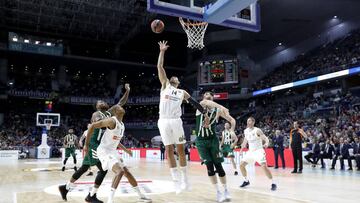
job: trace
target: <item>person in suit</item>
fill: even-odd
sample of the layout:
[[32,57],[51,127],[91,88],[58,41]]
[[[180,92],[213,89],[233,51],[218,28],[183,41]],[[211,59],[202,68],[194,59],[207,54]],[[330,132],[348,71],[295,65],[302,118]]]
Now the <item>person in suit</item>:
[[312,163],[313,168],[314,167],[316,167],[316,165],[319,159],[320,155],[320,151],[321,151],[320,147],[319,142],[318,140],[314,140],[313,142],[312,149],[304,158],[309,162]]
[[349,150],[351,147],[350,143],[349,145],[347,138],[344,142],[344,138],[340,138],[340,144],[336,147],[335,152],[335,156],[332,163],[332,170],[336,168],[335,167],[337,159],[340,159],[341,170],[345,170],[344,163],[344,159],[348,159],[348,161],[349,169],[347,170],[352,170],[352,165],[350,156],[349,151]]
[[273,139],[273,146],[275,157],[275,169],[279,168],[278,167],[278,160],[279,154],[282,162],[282,167],[285,169],[286,164],[285,166],[284,149],[284,136],[282,135],[280,130],[276,130],[275,133],[275,137]]
[[[290,131],[290,147],[292,151],[294,163],[294,170],[290,173],[302,173],[303,166],[302,151],[302,141],[307,138],[307,136],[303,129],[301,127],[298,121],[295,121],[293,124],[294,128]],[[299,161],[299,166],[298,164]]]
[[354,137],[354,141],[352,145],[353,151],[353,156],[352,154],[351,159],[354,159],[356,162],[356,166],[358,171],[360,171],[360,144],[359,139],[358,137]]
[[161,158],[161,160],[162,162],[165,158],[165,147],[163,143],[161,143],[160,146]]
[[334,145],[332,144],[330,139],[327,139],[325,144],[323,145],[322,145],[320,153],[321,167],[321,168],[325,168],[324,159],[332,159],[333,157],[333,156],[335,149]]

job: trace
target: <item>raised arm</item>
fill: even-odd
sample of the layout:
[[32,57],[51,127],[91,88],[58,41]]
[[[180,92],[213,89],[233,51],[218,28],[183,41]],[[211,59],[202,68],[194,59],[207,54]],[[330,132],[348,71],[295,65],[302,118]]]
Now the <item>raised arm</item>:
[[165,53],[169,46],[167,45],[167,41],[161,41],[157,44],[159,44],[160,53],[159,54],[157,66],[158,71],[158,75],[160,82],[162,86],[162,89],[164,89],[169,81],[168,79],[163,65],[164,65],[164,57]]
[[257,134],[258,135],[259,135],[262,140],[265,141],[264,148],[267,148],[269,145],[269,140],[267,136],[265,135],[261,129],[258,129]]
[[93,123],[89,126],[85,142],[84,150],[87,154],[87,150],[92,136],[94,131],[94,129],[99,128],[107,128],[114,129],[116,124],[114,119],[113,118],[109,118],[107,119],[101,120]]
[[125,85],[125,88],[126,90],[123,96],[119,101],[117,105],[124,106],[127,102],[130,90],[130,86],[127,82]]

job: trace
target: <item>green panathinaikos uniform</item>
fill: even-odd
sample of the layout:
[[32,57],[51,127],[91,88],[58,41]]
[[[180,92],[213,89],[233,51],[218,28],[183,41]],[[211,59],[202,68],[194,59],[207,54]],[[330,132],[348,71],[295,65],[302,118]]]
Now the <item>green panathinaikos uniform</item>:
[[234,157],[234,153],[232,148],[231,147],[231,146],[233,143],[232,137],[230,131],[226,130],[225,129],[222,133],[222,134],[224,137],[224,144],[222,148],[222,152],[225,157]]
[[209,126],[209,128],[207,128],[203,127],[205,116],[198,111],[196,113],[196,139],[195,143],[199,153],[201,159],[206,163],[212,162],[215,163],[222,163],[224,160],[219,148],[219,140],[216,134],[217,115],[218,111],[215,107],[214,109],[208,110],[207,114],[210,119]]
[[[92,136],[90,140],[88,152],[85,156],[82,164],[84,165],[88,165],[92,166],[96,165],[99,161],[99,160],[96,153],[98,147],[100,143],[104,133],[106,129],[95,129]],[[104,112],[98,111],[99,112],[101,116],[101,120],[112,117],[111,116],[111,113],[107,111]]]
[[76,157],[75,152],[75,143],[77,139],[76,135],[72,134],[67,134],[64,138],[65,144],[66,142],[65,149],[65,158],[69,158],[71,156],[75,158]]

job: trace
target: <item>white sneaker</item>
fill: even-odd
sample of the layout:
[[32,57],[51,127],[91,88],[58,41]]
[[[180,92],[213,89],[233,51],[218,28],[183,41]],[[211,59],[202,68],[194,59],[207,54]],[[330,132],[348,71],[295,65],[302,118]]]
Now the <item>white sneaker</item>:
[[227,190],[224,191],[224,196],[225,202],[230,202],[231,201],[231,197],[229,191]]
[[151,199],[145,196],[144,196],[140,198],[139,197],[138,202],[146,203],[150,203],[153,201]]
[[187,182],[182,182],[180,186],[181,191],[190,191],[191,189],[190,184]]
[[225,199],[223,195],[220,191],[217,191],[217,202],[221,203],[225,201]]
[[180,194],[182,192],[180,182],[178,181],[174,181],[174,186],[176,194]]

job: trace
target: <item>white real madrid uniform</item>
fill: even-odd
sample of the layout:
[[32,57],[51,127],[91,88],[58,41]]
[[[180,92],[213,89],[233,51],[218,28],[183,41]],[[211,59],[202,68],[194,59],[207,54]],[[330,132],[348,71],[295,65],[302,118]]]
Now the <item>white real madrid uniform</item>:
[[256,162],[260,164],[265,163],[266,163],[266,156],[265,151],[263,147],[262,140],[258,134],[259,131],[261,131],[259,128],[255,127],[251,128],[247,128],[244,130],[245,138],[247,139],[249,146],[249,150],[244,156],[242,161],[249,163],[253,163]]
[[181,119],[182,111],[181,107],[184,97],[184,91],[176,88],[168,84],[165,89],[161,91],[160,96],[159,115],[158,126],[162,140],[162,141],[165,146],[169,145],[178,144],[182,144],[186,143],[184,133],[183,124]]
[[115,116],[111,117],[111,118],[115,120],[116,124],[115,128],[113,129],[106,129],[102,138],[100,144],[97,149],[97,154],[98,158],[100,161],[104,170],[111,170],[114,165],[116,164],[120,164],[120,167],[125,167],[125,164],[124,164],[118,151],[117,152],[117,147],[119,144],[123,136],[125,129],[123,122],[119,122]]

